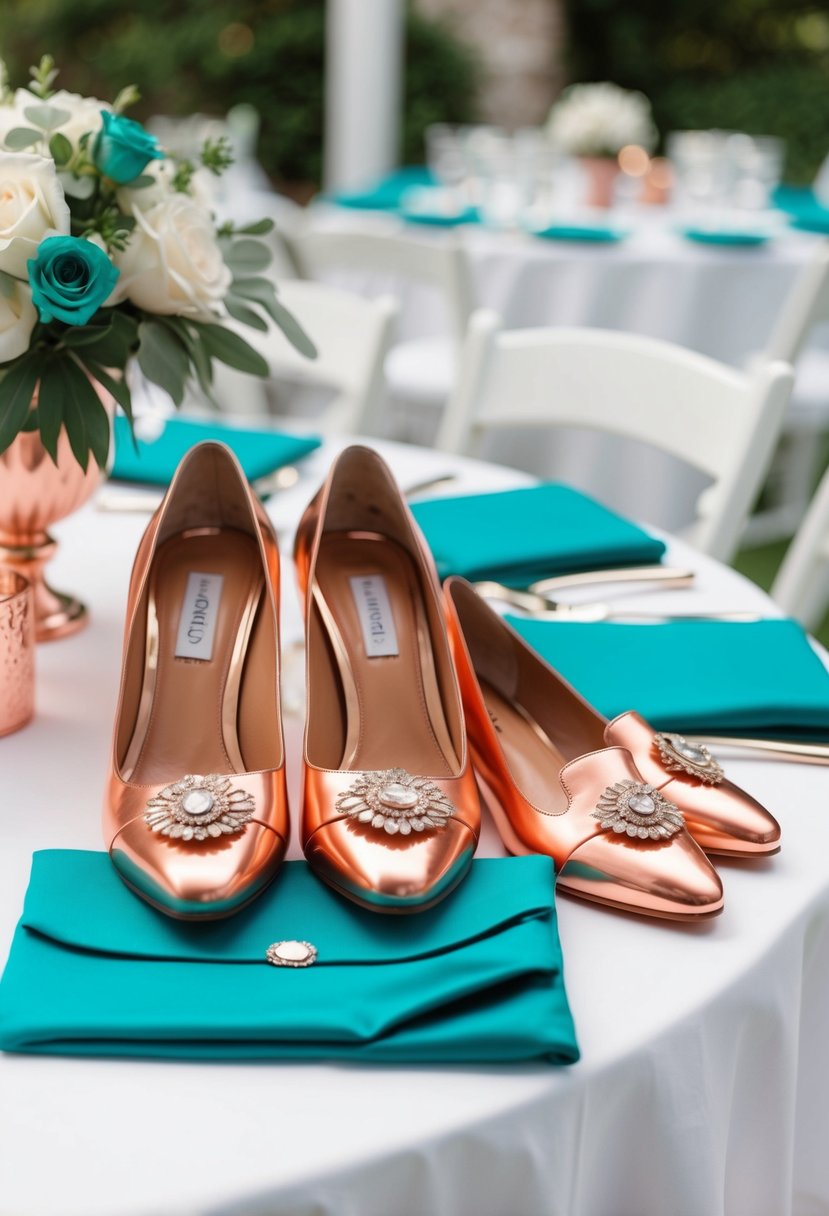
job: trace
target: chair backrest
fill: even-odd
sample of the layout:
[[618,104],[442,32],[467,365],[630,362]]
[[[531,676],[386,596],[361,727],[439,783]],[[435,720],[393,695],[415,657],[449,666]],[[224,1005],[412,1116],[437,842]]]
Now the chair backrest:
[[[280,302],[293,314],[318,348],[317,359],[310,360],[296,351],[278,328],[271,326],[265,334],[236,324],[234,328],[266,359],[272,378],[302,385],[317,385],[336,390],[336,395],[321,418],[313,423],[326,433],[353,432],[371,434],[377,430],[382,410],[384,390],[383,365],[392,334],[397,311],[396,301],[388,297],[370,300],[328,285],[297,280],[279,282],[278,291]],[[228,396],[229,380],[222,370],[224,393]]]
[[287,243],[303,276],[313,278],[338,270],[355,270],[389,279],[426,284],[434,288],[443,298],[452,335],[459,341],[463,338],[473,307],[473,291],[467,258],[455,235],[444,233],[429,239],[413,236],[404,231],[378,232],[356,229],[347,231],[307,231],[286,234]]
[[771,590],[771,596],[785,612],[799,620],[806,628],[814,629],[819,625],[829,604],[829,470],[823,477],[808,509],[786,553]]
[[812,329],[818,324],[829,321],[829,240],[822,242],[811,261],[798,276],[783,304],[763,355],[766,359],[795,363]]
[[541,426],[587,428],[639,440],[667,452],[708,475],[713,481],[697,502],[697,519],[689,538],[702,550],[726,561],[733,555],[747,516],[767,470],[791,390],[792,370],[784,363],[763,363],[750,374],[736,371],[706,357],[665,342],[636,335],[592,329],[558,328],[500,332],[498,316],[486,309],[474,314],[463,350],[457,386],[448,404],[435,446],[454,452],[476,454],[487,430]]

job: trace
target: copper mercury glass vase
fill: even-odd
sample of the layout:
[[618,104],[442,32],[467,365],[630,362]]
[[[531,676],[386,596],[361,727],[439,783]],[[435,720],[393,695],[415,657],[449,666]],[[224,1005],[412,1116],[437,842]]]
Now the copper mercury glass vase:
[[[56,551],[56,542],[47,531],[52,525],[80,508],[90,497],[105,476],[91,456],[84,472],[72,453],[66,431],[62,427],[57,446],[57,463],[53,462],[43,446],[38,432],[22,432],[0,456],[0,562],[24,575],[32,585],[35,617],[35,635],[38,642],[67,637],[83,628],[87,620],[87,609],[80,599],[53,589],[45,581],[44,568]],[[115,400],[98,383],[92,383],[111,420],[114,414]],[[35,393],[33,409],[38,401]]]

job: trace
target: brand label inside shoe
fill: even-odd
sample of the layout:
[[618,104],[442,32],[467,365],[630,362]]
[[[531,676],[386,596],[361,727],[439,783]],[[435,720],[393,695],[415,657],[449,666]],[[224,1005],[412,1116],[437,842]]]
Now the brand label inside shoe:
[[399,652],[395,626],[385,580],[381,574],[350,577],[350,583],[360,622],[366,653],[369,658],[391,656],[397,656]]
[[224,579],[222,575],[196,572],[191,572],[188,578],[179,621],[175,653],[176,657],[208,661],[212,659],[216,622],[221,599]]

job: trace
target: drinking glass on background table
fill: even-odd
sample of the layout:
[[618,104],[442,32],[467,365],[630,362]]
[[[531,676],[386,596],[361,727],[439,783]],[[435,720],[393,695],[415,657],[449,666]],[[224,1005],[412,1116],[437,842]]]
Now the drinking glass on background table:
[[14,570],[0,567],[0,736],[9,734],[25,726],[33,717],[35,680],[34,671],[35,636],[34,631],[34,610],[31,587],[28,580]]
[[468,205],[463,189],[468,173],[461,128],[441,123],[428,126],[425,132],[426,156],[427,166],[438,183],[454,195],[456,195],[459,208]]
[[785,142],[774,137],[754,136],[741,132],[711,130],[674,132],[667,139],[667,151],[675,173],[675,201],[679,210],[686,215],[767,211],[771,205],[773,190],[780,182],[785,154]]

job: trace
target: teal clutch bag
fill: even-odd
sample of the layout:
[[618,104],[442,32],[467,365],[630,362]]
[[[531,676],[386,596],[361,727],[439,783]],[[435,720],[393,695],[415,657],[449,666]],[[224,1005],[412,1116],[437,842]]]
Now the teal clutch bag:
[[518,588],[546,576],[589,569],[660,562],[665,550],[664,543],[583,493],[562,484],[550,483],[521,489],[458,497],[433,499],[413,504],[412,510],[430,545],[441,579],[455,573],[471,580],[493,579]]
[[657,728],[690,732],[738,734],[799,740],[829,739],[829,675],[800,625],[793,620],[775,619],[753,622],[679,621],[663,624],[638,624],[558,622],[509,617],[511,626],[608,718],[633,708]]
[[192,446],[206,440],[222,441],[234,451],[248,479],[253,481],[266,476],[283,466],[295,462],[320,446],[321,440],[318,436],[298,436],[261,428],[242,428],[216,422],[174,417],[166,420],[158,437],[152,440],[139,439],[134,445],[127,419],[120,415],[114,421],[114,440],[115,454],[111,477],[116,480],[164,486],[168,485],[181,459]]
[[[121,882],[104,853],[52,850],[36,853],[23,911],[0,987],[0,1048],[15,1052],[218,1060],[273,1059],[292,1060],[335,1059],[392,1063],[542,1061],[566,1065],[579,1058],[564,985],[555,911],[553,863],[546,856],[477,860],[459,890],[432,910],[408,917],[382,916],[357,908],[322,885],[303,862],[287,863],[272,887],[248,909],[228,920],[201,924],[169,920],[136,898]],[[319,955],[309,967],[276,967],[265,961],[269,945],[286,939],[312,943]]]

